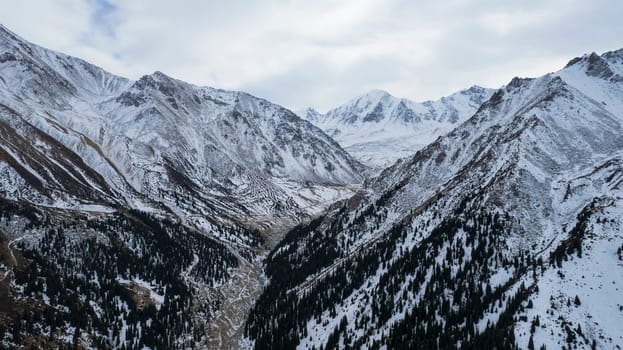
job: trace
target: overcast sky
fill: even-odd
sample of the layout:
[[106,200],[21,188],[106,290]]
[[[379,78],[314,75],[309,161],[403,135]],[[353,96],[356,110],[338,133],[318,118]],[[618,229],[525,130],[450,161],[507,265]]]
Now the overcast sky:
[[10,30],[37,44],[83,58],[116,74],[135,79],[158,70],[172,76],[195,84],[246,91],[293,109],[312,106],[324,111],[372,89],[383,89],[397,96],[420,101],[438,98],[474,84],[489,87],[499,87],[515,76],[538,76],[561,68],[569,59],[587,52],[603,52],[623,47],[623,0],[461,1],[367,0],[315,1],[239,0],[220,1],[198,0],[174,1],[152,0],[9,0],[0,2],[0,19]]

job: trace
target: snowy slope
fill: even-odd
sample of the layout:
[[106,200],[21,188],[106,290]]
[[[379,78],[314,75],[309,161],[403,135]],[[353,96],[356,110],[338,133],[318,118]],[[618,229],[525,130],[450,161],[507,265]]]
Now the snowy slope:
[[[610,349],[623,346],[623,334],[619,327],[623,294],[619,289],[623,281],[621,218],[621,156],[623,149],[623,82],[621,68],[623,49],[601,55],[591,54],[573,60],[563,70],[534,79],[515,79],[492,95],[470,119],[412,156],[398,162],[367,183],[363,190],[322,218],[290,232],[267,260],[267,275],[272,280],[249,317],[247,345],[259,348],[283,345],[305,349],[326,347],[347,348],[528,348],[546,345],[548,349],[566,347]],[[267,325],[267,318],[278,322]]]
[[408,156],[454,128],[459,123],[472,116],[481,104],[488,99],[494,90],[474,86],[438,100],[419,103],[407,99],[395,97],[384,91],[374,90],[329,111],[324,115],[311,108],[298,112],[300,116],[308,120],[324,130],[360,161],[379,170],[400,158]]
[[[16,165],[5,163],[6,178],[11,184],[41,182],[40,191],[31,194],[33,186],[24,186],[19,190],[31,200],[50,204],[67,200],[76,187],[70,184],[57,184],[61,171],[77,171],[98,177],[78,179],[83,185],[95,187],[111,196],[104,201],[139,207],[165,206],[188,214],[199,214],[210,208],[227,212],[223,216],[265,216],[277,212],[295,218],[306,213],[304,208],[336,198],[345,186],[360,183],[359,165],[334,141],[321,131],[284,108],[244,93],[194,86],[157,72],[134,81],[115,76],[81,60],[48,50],[27,42],[2,27],[0,31],[0,95],[3,107],[2,120],[24,144],[38,134],[37,141],[27,155],[19,155],[20,149],[14,143],[3,148]],[[57,169],[34,158],[41,154],[54,158],[59,143],[68,157],[82,164],[62,165]],[[74,200],[92,200],[73,193]],[[195,200],[200,205],[206,208],[190,208]],[[14,187],[6,185],[5,190],[15,192]]]

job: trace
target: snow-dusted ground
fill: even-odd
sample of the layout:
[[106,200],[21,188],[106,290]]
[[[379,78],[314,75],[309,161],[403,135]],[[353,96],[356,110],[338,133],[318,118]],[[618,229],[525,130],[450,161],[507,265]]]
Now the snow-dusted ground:
[[149,300],[154,303],[155,306],[158,311],[164,302],[166,291],[157,292],[157,286],[153,285],[152,284],[137,277],[131,280],[127,280],[122,278],[118,278],[118,282],[126,285],[130,286],[134,284],[143,289],[149,292]]
[[538,276],[538,291],[531,296],[534,307],[525,309],[524,314],[528,321],[518,323],[515,333],[521,346],[527,347],[531,335],[530,330],[532,323],[538,315],[540,323],[533,335],[534,345],[538,348],[544,343],[548,349],[560,348],[567,345],[570,332],[577,341],[577,349],[591,349],[594,340],[598,348],[609,349],[623,347],[623,333],[620,328],[623,323],[623,255],[619,252],[623,244],[623,203],[620,196],[616,201],[610,202],[608,206],[597,209],[596,217],[589,222],[589,232],[582,245],[582,256],[572,255],[568,261],[564,261],[561,266],[548,269]]

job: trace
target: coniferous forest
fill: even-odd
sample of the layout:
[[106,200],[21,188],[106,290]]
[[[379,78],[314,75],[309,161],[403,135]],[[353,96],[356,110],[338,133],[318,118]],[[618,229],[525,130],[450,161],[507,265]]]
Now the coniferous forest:
[[[146,347],[157,349],[183,348],[205,333],[204,322],[194,322],[192,307],[200,307],[209,312],[217,308],[211,300],[199,300],[190,287],[191,282],[207,289],[227,279],[230,270],[237,266],[237,259],[224,245],[174,222],[135,210],[104,213],[98,217],[67,215],[61,212],[50,212],[22,203],[3,201],[0,208],[2,225],[20,225],[30,240],[16,241],[3,254],[4,263],[10,265],[11,285],[1,284],[5,319],[0,320],[0,333],[5,341],[15,344],[32,344],[33,348],[44,347],[70,348],[88,346],[100,349],[112,348],[139,349]],[[14,261],[8,264],[7,255],[14,255]],[[62,344],[56,339],[67,339]],[[13,298],[17,291],[19,299]]]

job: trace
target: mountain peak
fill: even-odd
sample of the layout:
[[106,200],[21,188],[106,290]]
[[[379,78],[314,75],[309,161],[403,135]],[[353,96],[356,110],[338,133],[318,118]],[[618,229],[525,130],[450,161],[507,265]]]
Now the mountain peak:
[[479,85],[473,85],[466,89],[462,91],[467,91],[475,93],[480,93],[484,91],[488,90],[488,89]]
[[21,42],[25,42],[25,40],[21,38],[21,37],[14,33],[5,26],[2,24],[0,24],[0,43],[5,44],[9,42],[17,43]]
[[312,107],[307,107],[307,108],[300,110],[295,111],[294,113],[301,118],[308,121],[312,123],[317,123],[319,120],[323,115],[315,109]]
[[390,93],[384,90],[378,89],[374,89],[369,91],[360,97],[361,98],[366,98],[375,100],[379,100],[388,97],[393,97]]
[[573,66],[580,62],[585,62],[585,61],[590,63],[593,64],[603,59],[602,58],[601,56],[595,52],[591,52],[590,54],[585,54],[581,56],[576,57],[570,60],[565,67],[566,68]]
[[318,116],[322,114],[314,108],[312,107],[308,107],[302,111],[304,114],[314,116]]
[[623,48],[620,49],[606,52],[602,55],[602,56],[608,59],[615,58],[623,58]]
[[0,23],[0,34],[4,35],[9,34],[10,34],[14,36],[16,35],[10,31],[6,26]]
[[587,75],[604,79],[609,79],[615,74],[612,70],[609,64],[609,60],[616,60],[621,51],[620,49],[619,52],[615,51],[610,52],[600,55],[594,52],[572,59],[565,67],[565,70],[576,66],[576,69],[585,70]]
[[158,70],[151,74],[151,76],[152,76],[159,79],[174,80],[176,80],[175,79],[162,72]]
[[172,83],[177,81],[177,80],[165,74],[160,71],[155,71],[154,73],[141,76],[133,85],[139,90],[143,90],[147,88],[152,88],[156,89],[164,83]]
[[564,68],[568,68],[575,65],[579,62],[583,60],[588,56],[586,54],[582,56],[575,57],[568,62],[565,66]]

